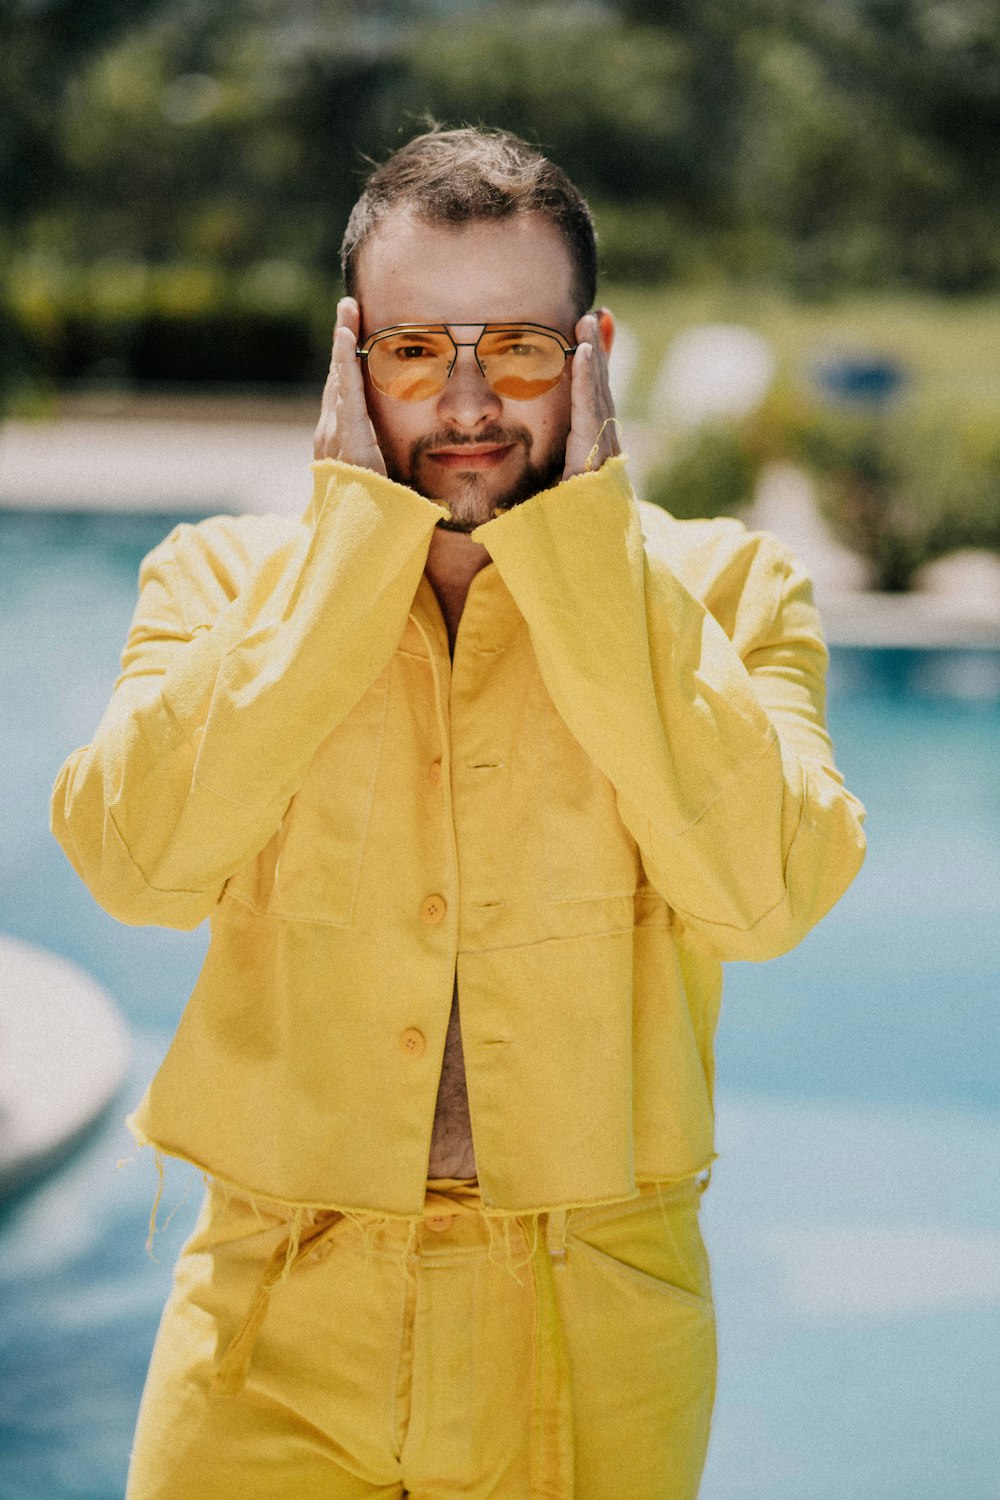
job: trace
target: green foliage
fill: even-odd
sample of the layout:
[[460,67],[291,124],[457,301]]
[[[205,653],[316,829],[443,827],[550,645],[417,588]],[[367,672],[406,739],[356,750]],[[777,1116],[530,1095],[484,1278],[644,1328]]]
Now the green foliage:
[[648,474],[643,489],[643,497],[666,509],[679,519],[695,519],[739,512],[751,503],[759,465],[743,428],[737,424],[714,423],[701,426],[673,440],[669,462]]
[[210,385],[302,385],[321,381],[328,365],[336,287],[291,261],[261,261],[234,273],[207,261],[151,267],[142,262],[109,259],[61,275],[51,265],[22,262],[12,278],[11,299],[21,326],[30,333],[37,373],[54,386],[108,384],[122,389],[164,382],[199,387]]
[[962,546],[1000,552],[1000,431],[986,418],[952,417],[906,405],[878,412],[824,406],[785,387],[779,387],[757,411],[738,422],[720,422],[700,427],[675,440],[669,463],[648,477],[645,495],[682,519],[738,512],[749,506],[763,463],[778,460],[796,462],[813,476],[820,505],[841,541],[872,564],[876,586],[887,591],[906,590],[919,566]]
[[459,12],[437,0],[67,0],[0,0],[0,213],[26,243],[82,261],[115,252],[154,262],[208,257],[232,266],[288,255],[328,275],[335,273],[340,235],[367,157],[381,157],[430,117],[504,124],[544,144],[601,208],[605,261],[614,275],[687,275],[713,257],[732,272],[774,278],[810,293],[896,281],[967,291],[1000,279],[1000,179],[991,156],[1000,125],[1000,34],[993,2],[913,0],[832,6],[825,0],[677,0],[666,6],[631,0],[567,0],[562,5],[468,0]]
[[959,294],[1000,284],[1000,178],[993,159],[1000,128],[1000,38],[996,0],[744,0],[565,0],[561,5],[518,0],[172,0],[0,0],[0,229],[14,264],[29,263],[56,286],[114,258],[147,268],[193,266],[232,285],[261,264],[292,265],[327,289],[336,278],[340,236],[368,160],[382,158],[430,117],[503,124],[537,141],[567,167],[598,209],[604,270],[621,280],[704,279],[716,274],[785,286],[819,299],[844,286],[916,285]]

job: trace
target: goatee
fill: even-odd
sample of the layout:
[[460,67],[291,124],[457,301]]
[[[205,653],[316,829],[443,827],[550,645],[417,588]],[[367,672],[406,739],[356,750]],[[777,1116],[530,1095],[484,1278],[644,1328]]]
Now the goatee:
[[442,447],[453,449],[466,444],[506,446],[519,446],[528,458],[518,477],[507,491],[491,496],[480,475],[475,470],[466,473],[463,494],[449,502],[453,518],[437,522],[440,529],[469,533],[501,511],[508,510],[557,483],[561,477],[565,462],[565,449],[551,453],[543,462],[531,463],[532,436],[526,429],[496,425],[476,433],[475,437],[439,431],[417,440],[410,449],[408,463],[404,466],[394,463],[386,456],[389,477],[432,499],[438,498],[420,479],[421,461],[426,453]]

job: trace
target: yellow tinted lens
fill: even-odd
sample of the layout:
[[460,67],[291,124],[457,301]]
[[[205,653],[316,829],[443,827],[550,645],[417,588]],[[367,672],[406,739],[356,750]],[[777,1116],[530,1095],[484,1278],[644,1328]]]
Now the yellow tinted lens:
[[490,386],[501,396],[517,400],[530,400],[553,389],[563,375],[565,351],[557,340],[549,335],[530,328],[511,328],[484,333],[477,347],[478,357]]
[[440,393],[446,382],[455,351],[447,334],[424,331],[401,331],[377,340],[370,349],[367,360],[370,377],[377,390],[394,399],[411,402],[422,401]]

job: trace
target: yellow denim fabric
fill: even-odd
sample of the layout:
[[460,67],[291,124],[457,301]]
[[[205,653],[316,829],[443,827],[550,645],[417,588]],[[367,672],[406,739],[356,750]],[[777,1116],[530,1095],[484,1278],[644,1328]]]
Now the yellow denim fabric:
[[[638,1199],[612,1207],[512,1218],[491,1224],[469,1189],[429,1193],[423,1223],[318,1213],[300,1226],[294,1263],[285,1276],[274,1277],[291,1244],[289,1219],[279,1206],[249,1200],[211,1184],[195,1233],[182,1251],[148,1375],[131,1465],[128,1500],[350,1500],[407,1495],[421,1500],[457,1493],[486,1500],[694,1500],[704,1461],[715,1386],[715,1334],[707,1263],[698,1227],[699,1183],[659,1189],[649,1184]],[[225,1365],[246,1331],[246,1312],[268,1280],[271,1286],[237,1379]]]
[[331,460],[314,464],[315,495],[303,518],[221,517],[176,529],[142,564],[141,592],[113,698],[92,742],[67,760],[52,796],[52,829],[95,896],[118,920],[189,928],[210,917],[210,950],[171,1047],[131,1122],[137,1138],[193,1162],[220,1181],[298,1209],[372,1210],[417,1221],[422,1217],[431,1129],[456,969],[476,1167],[486,1209],[515,1215],[630,1198],[641,1181],[687,1179],[713,1160],[712,1051],[724,959],[765,959],[794,945],[843,893],[863,859],[862,810],[837,774],[824,724],[825,649],[807,578],[778,542],[730,520],[682,523],[635,500],[621,459],[547,490],[477,529],[493,561],[473,579],[451,660],[443,618],[422,568],[441,507],[390,480]]

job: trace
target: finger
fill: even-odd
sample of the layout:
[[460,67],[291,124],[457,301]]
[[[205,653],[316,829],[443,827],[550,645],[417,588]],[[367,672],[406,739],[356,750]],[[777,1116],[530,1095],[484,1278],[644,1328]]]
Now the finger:
[[356,418],[360,409],[365,407],[361,363],[357,358],[357,334],[345,323],[339,322],[334,334],[333,355],[333,366],[337,390],[338,405],[341,415],[345,414],[350,418]]
[[586,314],[576,325],[575,334],[578,346],[571,365],[571,426],[567,443],[564,479],[586,471],[599,469],[607,459],[621,453],[605,354],[601,345],[599,319],[593,314]]
[[573,428],[581,432],[586,427],[593,426],[596,418],[594,377],[595,353],[592,343],[585,339],[579,344],[572,363],[572,392],[571,415]]
[[353,328],[355,335],[359,326],[360,316],[358,305],[353,298],[342,298],[337,304],[330,363],[322,394],[320,415],[314,437],[314,458],[337,457],[336,442],[338,383],[336,335],[341,327]]
[[578,344],[584,342],[595,344],[599,334],[597,319],[595,314],[588,312],[581,316],[575,327],[575,336]]
[[360,310],[359,305],[354,297],[345,297],[340,299],[337,306],[337,326],[343,326],[349,328],[354,335],[356,339],[360,339]]
[[570,430],[567,441],[564,479],[584,471],[589,455],[597,441],[599,428],[594,395],[593,376],[594,347],[578,328],[578,345],[571,362],[571,410]]
[[593,345],[595,356],[593,367],[593,378],[603,416],[613,415],[614,407],[611,391],[608,358],[601,341],[599,317],[597,313],[587,314],[586,321],[589,325],[589,340]]
[[345,308],[343,317],[339,319],[334,338],[334,360],[337,384],[337,456],[344,461],[382,473],[387,472],[367,406],[361,363],[357,357],[357,303],[352,308]]
[[595,412],[599,425],[599,451],[595,456],[594,467],[599,466],[606,457],[618,455],[621,451],[615,414],[614,400],[611,389],[608,357],[601,339],[600,319],[598,313],[589,313],[582,321],[587,324],[588,341],[593,349],[590,370],[594,398]]

